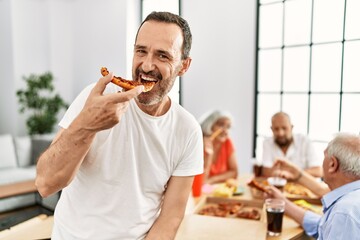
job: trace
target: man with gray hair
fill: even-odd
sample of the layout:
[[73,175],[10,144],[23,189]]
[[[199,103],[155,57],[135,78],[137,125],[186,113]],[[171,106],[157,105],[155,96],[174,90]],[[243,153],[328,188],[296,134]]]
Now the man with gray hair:
[[[273,187],[269,187],[269,193],[267,197],[279,198],[285,200],[285,213],[303,226],[307,234],[318,239],[357,239],[360,235],[360,136],[346,133],[340,133],[330,142],[324,152],[323,170],[325,182],[331,191],[325,194],[322,198],[323,212],[323,217],[310,211],[306,211],[296,205],[286,198],[280,191]],[[294,168],[287,168],[286,162],[281,162],[281,167],[282,171],[291,171],[290,175],[294,173]],[[299,179],[305,177],[299,172]]]

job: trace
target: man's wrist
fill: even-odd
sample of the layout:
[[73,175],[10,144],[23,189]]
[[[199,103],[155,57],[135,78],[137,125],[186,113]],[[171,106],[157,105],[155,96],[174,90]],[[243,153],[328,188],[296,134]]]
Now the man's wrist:
[[300,171],[298,176],[294,179],[292,180],[295,182],[299,181],[303,174],[302,171]]

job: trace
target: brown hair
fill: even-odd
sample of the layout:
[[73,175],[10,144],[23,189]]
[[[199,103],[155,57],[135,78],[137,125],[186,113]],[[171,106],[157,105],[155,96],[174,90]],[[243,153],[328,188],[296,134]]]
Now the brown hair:
[[154,11],[149,14],[141,24],[137,32],[135,40],[136,40],[140,29],[142,25],[146,22],[151,20],[154,21],[168,23],[173,23],[180,27],[182,31],[183,35],[183,40],[184,38],[182,49],[182,59],[185,59],[189,57],[192,41],[192,36],[189,25],[188,25],[187,21],[178,15],[168,12],[156,12]]

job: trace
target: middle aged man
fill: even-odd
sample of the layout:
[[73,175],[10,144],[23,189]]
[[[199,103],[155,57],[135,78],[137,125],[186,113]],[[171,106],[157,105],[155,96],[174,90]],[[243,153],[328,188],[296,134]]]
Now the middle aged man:
[[267,177],[273,175],[277,175],[276,168],[272,166],[277,159],[281,159],[289,161],[293,163],[310,174],[315,177],[322,177],[321,162],[321,157],[317,154],[312,142],[307,136],[300,134],[292,134],[293,127],[289,115],[284,112],[279,112],[274,114],[271,120],[272,125],[271,129],[273,133],[273,137],[264,140],[263,145],[263,175]]
[[342,133],[337,135],[328,145],[324,153],[323,169],[324,175],[324,180],[328,185],[331,191],[322,197],[322,203],[325,215],[321,216],[310,211],[306,211],[302,208],[296,205],[286,198],[279,190],[274,187],[268,187],[269,193],[267,197],[279,198],[285,200],[285,214],[286,214],[302,225],[308,235],[322,240],[323,239],[359,239],[360,233],[360,136],[356,135]]
[[[166,12],[151,12],[139,27],[134,43],[132,75],[134,81],[141,82],[148,81],[157,82],[151,91],[143,92],[143,86],[122,93],[120,88],[111,83],[112,73],[102,78],[97,83],[87,86],[74,101],[59,124],[61,128],[50,147],[38,159],[36,184],[41,196],[48,196],[62,190],[61,196],[55,210],[52,240],[141,239],[174,239],[178,228],[183,218],[194,176],[203,172],[203,146],[201,129],[195,118],[178,104],[172,101],[168,95],[177,77],[185,74],[191,63],[190,51],[192,38],[190,28],[186,20],[177,15]],[[111,33],[104,33],[103,38],[111,37]]]

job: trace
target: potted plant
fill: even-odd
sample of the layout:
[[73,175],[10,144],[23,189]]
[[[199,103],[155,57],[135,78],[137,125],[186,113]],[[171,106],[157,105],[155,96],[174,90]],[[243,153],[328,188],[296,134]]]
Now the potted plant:
[[53,75],[49,72],[45,72],[44,74],[32,74],[29,76],[24,76],[23,78],[26,82],[26,88],[17,91],[16,93],[20,106],[19,112],[23,113],[26,111],[30,112],[26,122],[27,128],[29,135],[40,135],[49,134],[53,133],[54,127],[57,121],[57,115],[61,109],[65,109],[68,108],[68,104],[57,94],[54,93],[53,79]]

